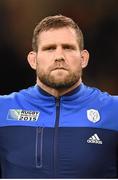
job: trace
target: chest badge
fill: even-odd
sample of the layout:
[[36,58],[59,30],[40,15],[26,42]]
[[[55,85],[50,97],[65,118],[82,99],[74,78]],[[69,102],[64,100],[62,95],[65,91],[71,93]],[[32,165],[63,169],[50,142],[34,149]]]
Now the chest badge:
[[100,115],[98,111],[98,110],[93,109],[89,109],[88,111],[87,109],[87,116],[88,120],[94,123],[98,122],[99,120],[100,122]]
[[9,111],[7,117],[8,120],[15,120],[30,121],[37,121],[40,113],[41,112],[29,110],[15,109],[9,109]]

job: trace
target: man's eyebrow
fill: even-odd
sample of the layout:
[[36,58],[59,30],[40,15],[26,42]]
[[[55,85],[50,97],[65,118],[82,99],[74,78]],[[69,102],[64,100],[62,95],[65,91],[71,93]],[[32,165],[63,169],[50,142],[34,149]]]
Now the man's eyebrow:
[[69,43],[65,43],[61,45],[64,47],[66,47],[76,49],[76,46],[73,44]]
[[43,45],[42,47],[42,51],[43,50],[50,48],[54,48],[58,45],[54,44],[46,44],[48,45]]
[[[70,43],[63,43],[60,45],[64,48],[69,48],[76,49],[76,46],[74,44]],[[55,44],[46,44],[48,45],[43,45],[42,48],[42,50],[45,50],[51,48],[56,48],[58,46]]]

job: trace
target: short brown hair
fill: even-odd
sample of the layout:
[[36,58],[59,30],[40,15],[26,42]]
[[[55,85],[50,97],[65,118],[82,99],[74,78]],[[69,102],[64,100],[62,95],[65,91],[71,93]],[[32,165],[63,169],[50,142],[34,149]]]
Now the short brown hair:
[[38,45],[37,40],[38,42],[38,36],[41,32],[45,31],[49,31],[48,30],[53,28],[56,29],[66,27],[70,27],[74,29],[77,35],[77,38],[80,50],[83,50],[84,46],[83,34],[81,30],[77,24],[70,18],[62,15],[56,15],[54,16],[49,16],[45,18],[37,24],[37,25],[34,30],[32,41],[32,45],[33,51],[38,51]]

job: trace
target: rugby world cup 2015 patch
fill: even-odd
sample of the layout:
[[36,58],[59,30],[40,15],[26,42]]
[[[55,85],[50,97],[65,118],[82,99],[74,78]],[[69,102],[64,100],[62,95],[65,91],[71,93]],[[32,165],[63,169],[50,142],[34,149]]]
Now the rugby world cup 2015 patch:
[[26,110],[18,109],[9,109],[7,117],[8,120],[15,120],[30,121],[37,121],[40,113],[39,111]]

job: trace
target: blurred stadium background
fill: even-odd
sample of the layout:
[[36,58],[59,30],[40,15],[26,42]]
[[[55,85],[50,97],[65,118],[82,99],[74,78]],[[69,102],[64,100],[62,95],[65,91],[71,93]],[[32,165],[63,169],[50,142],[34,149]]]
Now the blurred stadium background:
[[23,88],[26,88],[35,84],[35,73],[29,66],[27,62],[27,55],[31,48],[31,43],[33,30],[35,26],[40,20],[46,16],[50,15],[61,14],[68,16],[74,19],[81,28],[84,34],[85,43],[85,47],[90,53],[90,60],[88,68],[84,72],[83,79],[86,84],[97,87],[104,91],[107,91],[112,94],[118,94],[118,0],[0,0],[0,62],[0,94],[7,94],[13,91],[17,91]]

